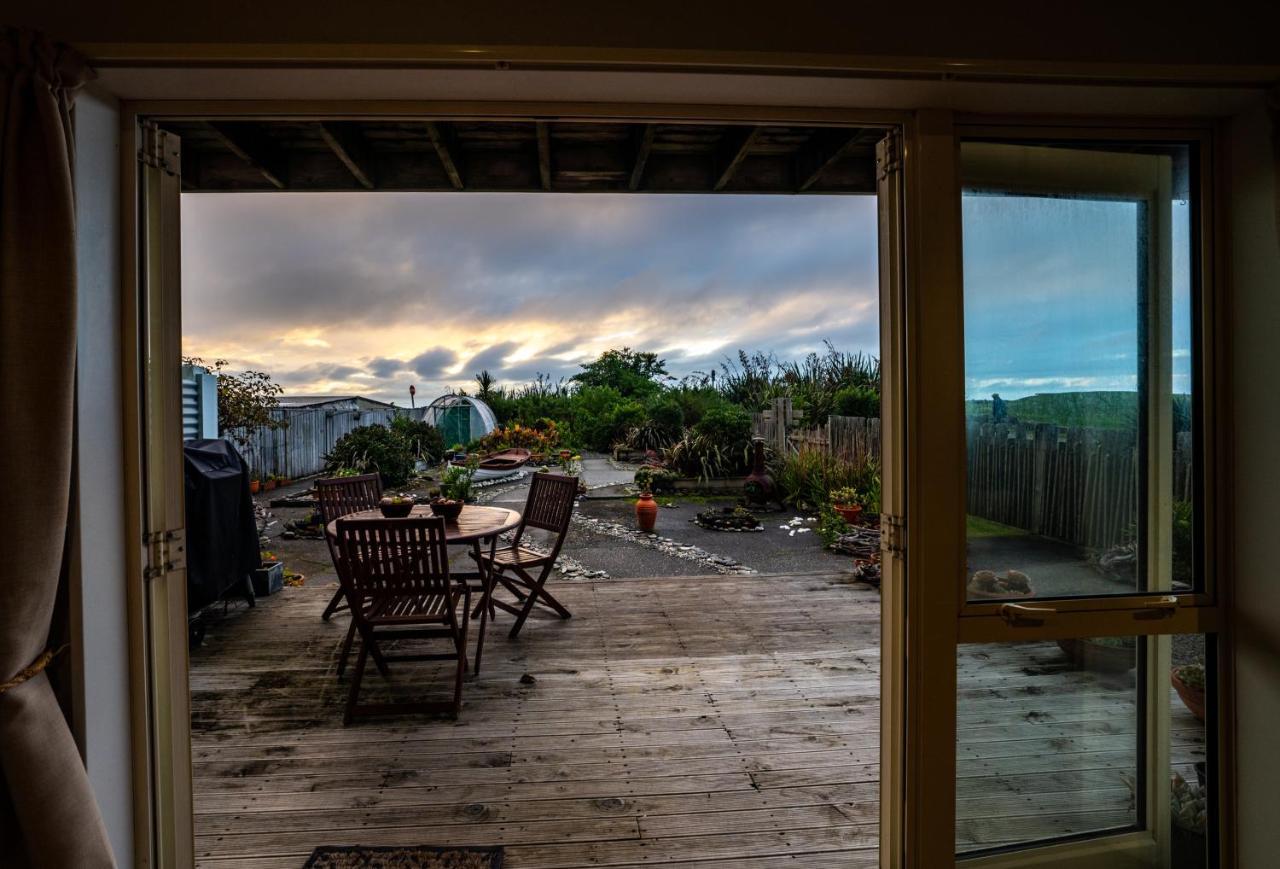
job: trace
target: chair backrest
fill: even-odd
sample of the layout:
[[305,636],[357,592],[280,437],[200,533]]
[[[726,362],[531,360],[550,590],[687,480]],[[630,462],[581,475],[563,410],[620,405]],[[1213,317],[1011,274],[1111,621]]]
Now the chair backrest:
[[520,526],[515,539],[517,545],[526,528],[530,527],[552,532],[557,535],[554,549],[558,550],[568,530],[578,492],[578,477],[547,473],[534,473]]
[[381,481],[378,473],[316,480],[315,491],[322,519],[325,525],[343,516],[362,511],[377,509],[382,495]]
[[447,594],[450,586],[445,519],[435,516],[386,519],[339,519],[337,525],[337,541],[345,567],[341,578],[346,585],[354,615],[362,612],[361,602],[373,598],[407,595]]

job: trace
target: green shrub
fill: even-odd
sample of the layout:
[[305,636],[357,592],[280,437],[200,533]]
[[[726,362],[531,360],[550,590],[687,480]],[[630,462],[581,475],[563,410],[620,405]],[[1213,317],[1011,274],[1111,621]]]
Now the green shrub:
[[333,474],[342,469],[352,469],[362,473],[378,472],[385,487],[402,486],[408,479],[413,469],[414,457],[408,442],[389,428],[381,425],[359,426],[340,438],[325,458],[325,473]]
[[811,512],[820,510],[831,502],[831,492],[843,489],[854,489],[858,494],[858,501],[868,513],[878,513],[880,509],[880,470],[877,462],[870,460],[860,463],[849,462],[814,450],[804,450],[773,462],[772,473],[784,503],[792,504],[798,509]]
[[391,431],[404,441],[412,458],[433,464],[439,461],[443,456],[445,447],[442,435],[436,427],[423,421],[414,419],[408,416],[396,416],[391,423]]
[[644,466],[637,470],[634,479],[637,486],[643,491],[648,491],[652,493],[666,493],[675,491],[675,481],[679,476],[677,472],[670,469],[651,466]]
[[835,393],[834,400],[833,413],[838,416],[866,418],[878,418],[880,414],[880,394],[875,388],[865,385],[851,385],[840,389]]
[[693,428],[695,434],[707,438],[732,449],[750,442],[752,430],[751,415],[740,407],[726,404],[709,409]]

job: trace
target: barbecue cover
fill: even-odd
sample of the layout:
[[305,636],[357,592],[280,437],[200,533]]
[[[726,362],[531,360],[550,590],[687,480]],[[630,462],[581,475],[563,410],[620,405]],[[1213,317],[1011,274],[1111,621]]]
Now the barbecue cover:
[[221,439],[196,439],[185,442],[186,544],[189,612],[193,613],[218,600],[230,589],[242,590],[247,576],[261,565],[257,527],[249,485],[249,467],[229,441]]

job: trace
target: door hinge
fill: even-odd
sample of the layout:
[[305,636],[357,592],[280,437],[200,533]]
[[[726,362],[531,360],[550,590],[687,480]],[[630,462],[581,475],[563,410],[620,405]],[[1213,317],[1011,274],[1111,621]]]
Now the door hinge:
[[882,181],[891,175],[900,171],[902,167],[902,145],[901,134],[896,130],[889,133],[876,144],[876,167],[877,181]]
[[176,176],[181,176],[180,142],[179,138],[158,127],[154,122],[146,121],[142,123],[142,142],[138,154],[139,161],[147,166],[160,169],[168,174]]
[[889,514],[882,513],[880,519],[882,556],[900,558],[905,555],[906,541],[906,531],[905,520],[901,517]]
[[185,529],[181,528],[160,532],[155,532],[144,536],[148,562],[144,572],[145,579],[155,579],[175,571],[186,569]]

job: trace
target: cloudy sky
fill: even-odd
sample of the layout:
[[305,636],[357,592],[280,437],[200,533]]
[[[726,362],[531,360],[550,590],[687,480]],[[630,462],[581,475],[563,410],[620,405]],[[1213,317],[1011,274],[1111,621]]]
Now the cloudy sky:
[[184,353],[267,371],[293,395],[358,393],[407,405],[410,383],[428,400],[451,387],[471,386],[474,373],[486,368],[503,384],[527,382],[539,373],[568,377],[605,349],[626,346],[660,353],[674,375],[712,368],[737,349],[774,351],[783,359],[803,355],[829,339],[840,348],[878,354],[876,216],[874,197],[692,196],[578,194],[244,193],[183,195]]

